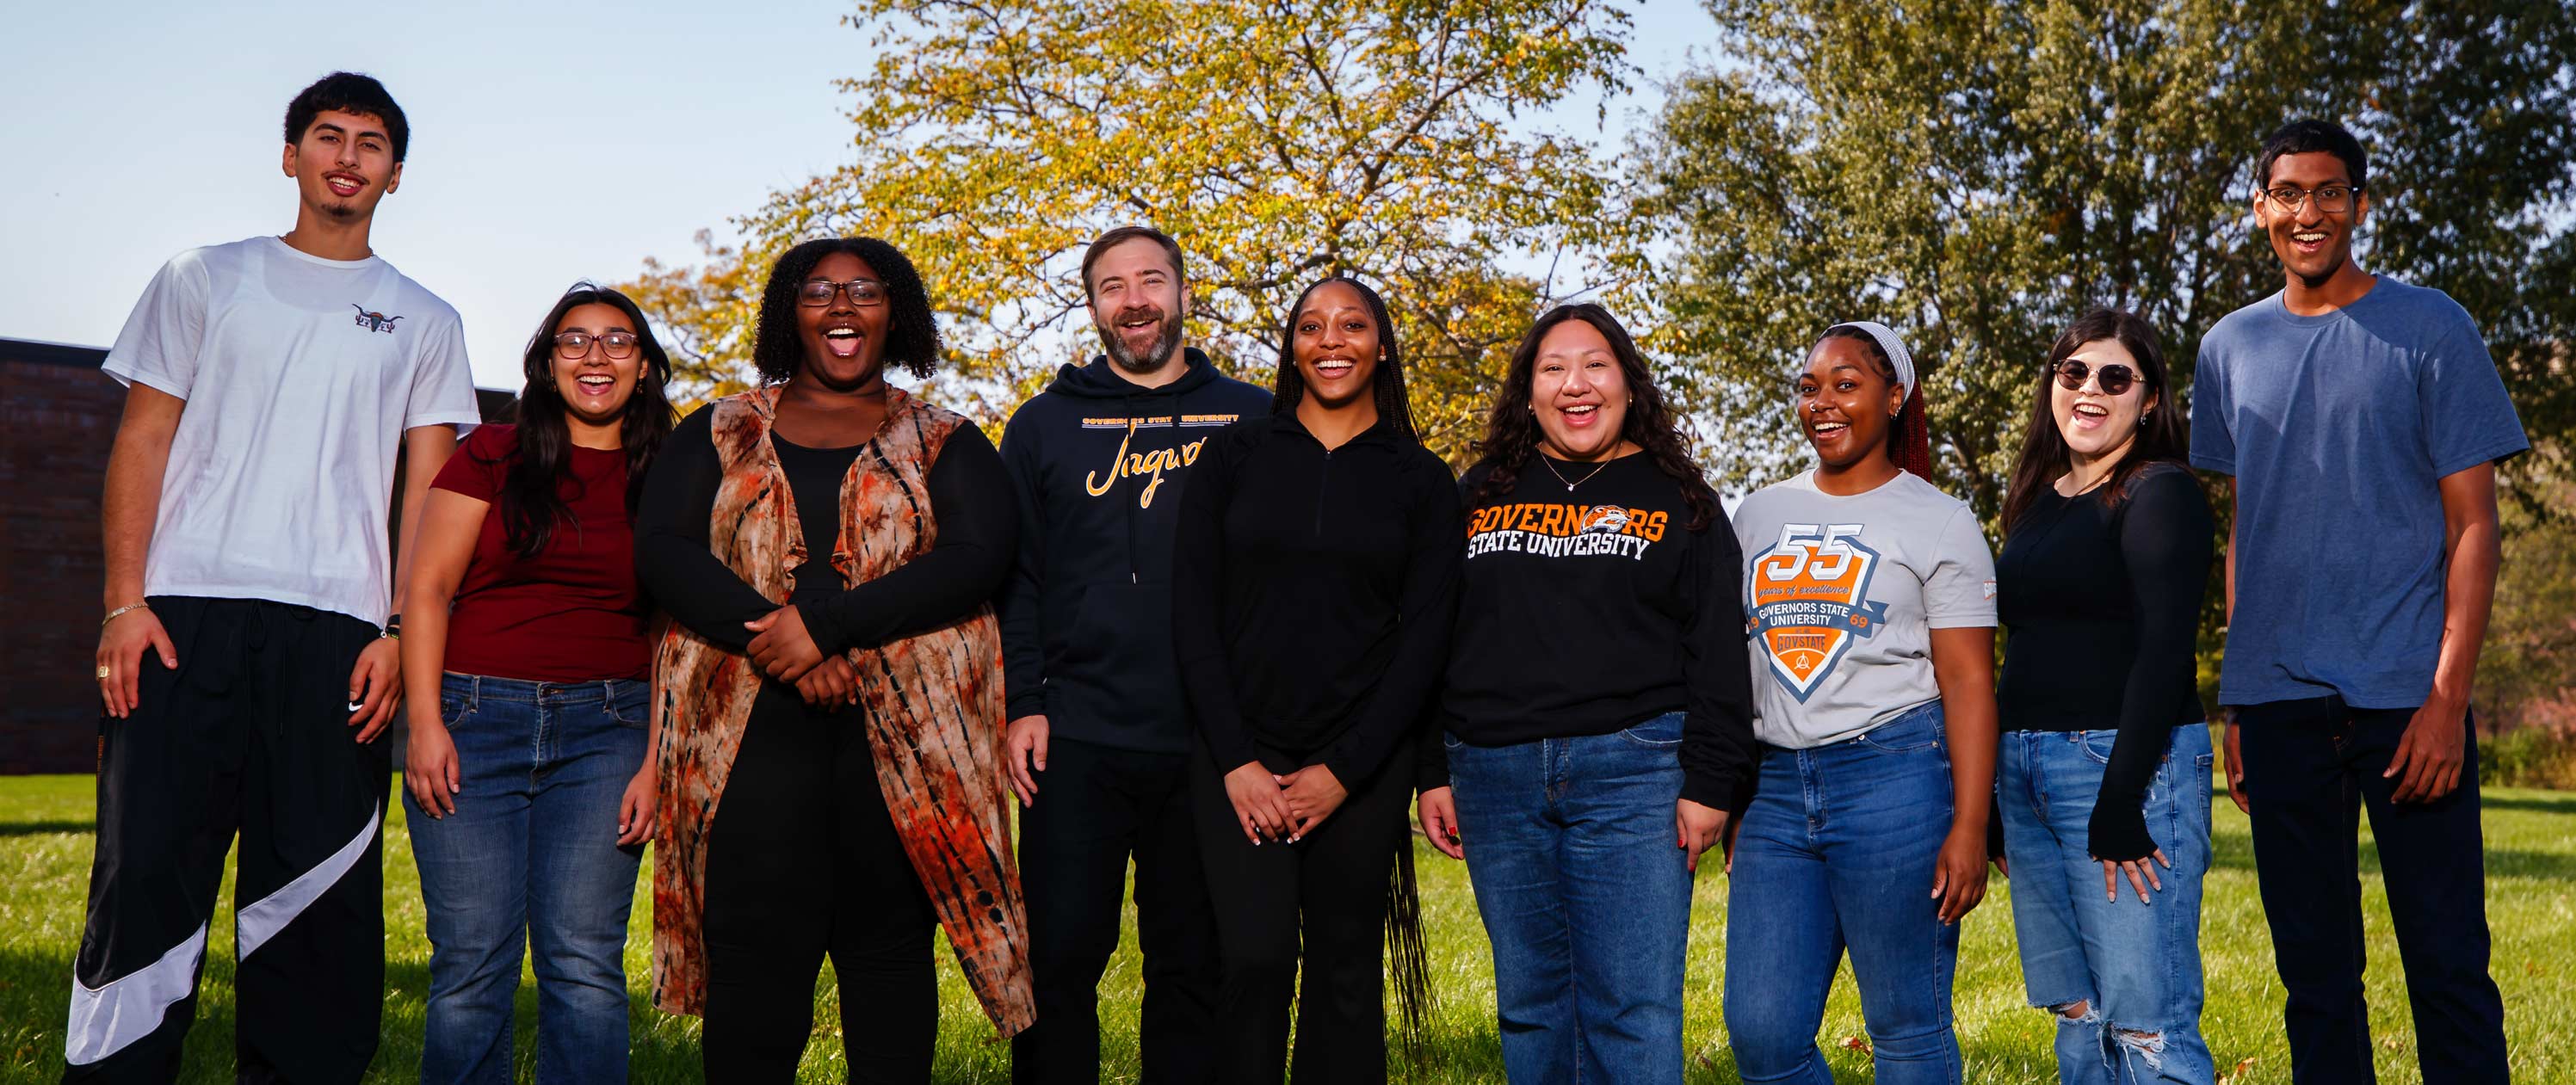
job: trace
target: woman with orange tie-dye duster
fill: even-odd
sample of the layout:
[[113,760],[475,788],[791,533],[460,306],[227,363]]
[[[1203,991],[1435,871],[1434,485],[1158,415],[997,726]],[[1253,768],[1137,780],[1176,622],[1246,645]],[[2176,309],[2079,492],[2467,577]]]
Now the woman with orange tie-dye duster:
[[1009,568],[1017,524],[1007,475],[989,440],[967,420],[886,385],[887,363],[927,376],[939,343],[921,280],[898,250],[874,239],[821,239],[782,255],[764,292],[754,351],[764,385],[704,407],[681,424],[655,465],[638,518],[638,573],[673,621],[655,657],[662,804],[655,873],[654,1002],[668,1012],[702,1014],[709,1081],[790,1081],[811,1030],[813,981],[827,952],[839,977],[843,1039],[852,1081],[927,1081],[938,1020],[930,931],[943,927],[973,991],[1003,1036],[1026,1028],[1033,1016],[1024,916],[1004,810],[1002,675],[997,626],[988,600]]

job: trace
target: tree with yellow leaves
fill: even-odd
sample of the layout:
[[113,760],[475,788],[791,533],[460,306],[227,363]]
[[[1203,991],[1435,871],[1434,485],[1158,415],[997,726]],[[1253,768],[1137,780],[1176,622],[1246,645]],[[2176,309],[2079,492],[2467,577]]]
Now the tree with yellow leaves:
[[1150,223],[1183,243],[1195,301],[1188,336],[1234,374],[1267,383],[1286,306],[1305,283],[1331,273],[1364,276],[1389,297],[1406,347],[1416,412],[1428,444],[1460,463],[1510,346],[1544,304],[1616,286],[1641,263],[1602,160],[1584,139],[1531,132],[1516,120],[1586,88],[1623,89],[1628,15],[1605,0],[1364,0],[1324,10],[1273,2],[863,0],[847,24],[871,34],[874,62],[840,87],[855,98],[853,162],[787,190],[736,221],[744,243],[720,247],[702,233],[700,267],[648,266],[629,290],[665,323],[677,364],[709,394],[742,388],[760,284],[774,255],[800,239],[827,234],[881,236],[902,247],[920,268],[952,342],[937,389],[945,402],[994,423],[1065,364],[1095,351],[1076,264],[1083,245],[1113,225]]

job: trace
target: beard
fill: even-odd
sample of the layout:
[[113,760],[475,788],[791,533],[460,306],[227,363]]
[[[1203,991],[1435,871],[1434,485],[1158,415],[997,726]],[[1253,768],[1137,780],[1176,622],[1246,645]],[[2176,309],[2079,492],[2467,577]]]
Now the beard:
[[[1153,307],[1123,309],[1108,323],[1097,327],[1109,357],[1120,368],[1130,373],[1149,374],[1163,368],[1177,348],[1180,337],[1180,318]],[[1131,351],[1118,326],[1138,316],[1157,320],[1155,338],[1142,353]]]

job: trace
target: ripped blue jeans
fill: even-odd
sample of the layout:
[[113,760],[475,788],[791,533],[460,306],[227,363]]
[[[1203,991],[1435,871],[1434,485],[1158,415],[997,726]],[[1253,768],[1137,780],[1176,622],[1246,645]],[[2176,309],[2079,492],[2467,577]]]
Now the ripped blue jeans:
[[2204,994],[2198,939],[2202,883],[2210,858],[2211,748],[2207,727],[2198,723],[2177,727],[2144,801],[2147,829],[2173,866],[2158,869],[2162,890],[2150,886],[2146,903],[2122,875],[2117,902],[2106,899],[2102,866],[2087,851],[2088,824],[2116,733],[2109,730],[2068,732],[2014,731],[2003,733],[1997,770],[1997,816],[2002,819],[2019,953],[2030,1004],[2057,1014],[2055,1045],[2061,1085],[2122,1085],[2170,1082],[2210,1085],[2216,1071],[2199,1023]]

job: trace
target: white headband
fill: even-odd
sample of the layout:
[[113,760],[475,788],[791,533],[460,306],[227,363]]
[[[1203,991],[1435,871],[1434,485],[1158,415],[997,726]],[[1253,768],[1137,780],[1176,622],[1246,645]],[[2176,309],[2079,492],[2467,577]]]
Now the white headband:
[[1908,349],[1893,329],[1880,323],[1869,321],[1849,321],[1836,324],[1827,330],[1829,335],[1834,329],[1853,328],[1866,332],[1879,346],[1889,359],[1895,371],[1896,383],[1910,397],[1917,389],[1915,369]]

